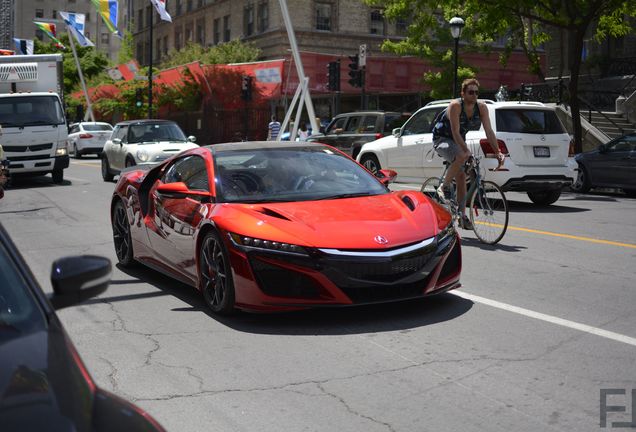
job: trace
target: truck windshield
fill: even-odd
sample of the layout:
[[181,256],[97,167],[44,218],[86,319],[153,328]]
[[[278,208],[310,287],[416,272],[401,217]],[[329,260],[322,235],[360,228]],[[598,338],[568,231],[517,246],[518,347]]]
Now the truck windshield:
[[57,96],[41,95],[43,96],[24,96],[0,98],[0,124],[4,127],[17,127],[43,125],[56,125],[65,124],[64,114],[59,100]]

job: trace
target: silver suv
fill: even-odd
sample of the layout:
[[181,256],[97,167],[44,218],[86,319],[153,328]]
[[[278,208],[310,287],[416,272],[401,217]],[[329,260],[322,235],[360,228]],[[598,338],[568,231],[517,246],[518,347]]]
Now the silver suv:
[[[525,191],[531,200],[538,205],[548,205],[557,201],[563,188],[570,185],[576,178],[576,173],[568,162],[570,137],[557,116],[554,108],[538,102],[496,102],[483,100],[487,105],[492,126],[502,152],[507,155],[503,169],[494,172],[497,163],[483,129],[468,132],[466,141],[473,154],[485,156],[480,166],[485,170],[485,179],[495,182],[505,191]],[[421,183],[429,177],[439,176],[443,167],[443,159],[437,155],[432,146],[432,123],[436,115],[449,104],[448,100],[429,103],[411,116],[403,126],[393,131],[393,135],[365,144],[356,159],[374,173],[379,169],[393,169],[398,171],[400,181]]]

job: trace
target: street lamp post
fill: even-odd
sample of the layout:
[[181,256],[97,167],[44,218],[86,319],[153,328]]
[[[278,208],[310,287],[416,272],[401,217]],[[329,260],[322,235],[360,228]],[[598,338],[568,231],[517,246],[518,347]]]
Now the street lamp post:
[[456,99],[457,93],[457,85],[458,63],[458,46],[461,35],[462,30],[465,24],[463,19],[457,16],[452,18],[449,22],[452,37],[453,37],[455,42],[454,49],[454,72],[452,97]]

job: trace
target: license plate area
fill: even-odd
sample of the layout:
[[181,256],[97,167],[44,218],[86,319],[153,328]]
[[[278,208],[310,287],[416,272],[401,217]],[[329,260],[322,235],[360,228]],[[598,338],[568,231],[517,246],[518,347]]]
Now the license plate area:
[[550,148],[546,146],[534,146],[533,148],[534,156],[538,158],[549,158],[550,156]]

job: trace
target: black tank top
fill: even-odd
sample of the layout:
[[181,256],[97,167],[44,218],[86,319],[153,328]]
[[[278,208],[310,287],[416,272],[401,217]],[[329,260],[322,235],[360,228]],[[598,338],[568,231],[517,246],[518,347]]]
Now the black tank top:
[[[476,103],[473,111],[473,115],[469,118],[464,109],[463,99],[458,99],[461,105],[461,111],[459,119],[460,127],[460,133],[463,139],[465,140],[466,135],[469,130],[478,130],[481,126],[481,121],[479,107],[479,102]],[[432,131],[434,140],[440,137],[453,138],[450,123],[447,113],[448,107],[438,114],[433,122],[433,127]]]

